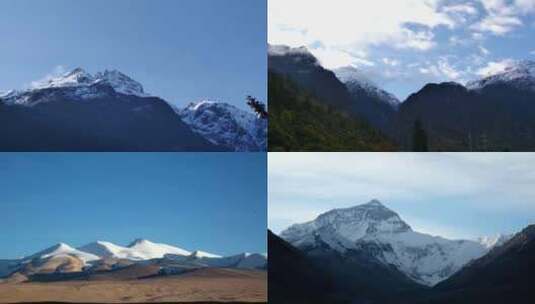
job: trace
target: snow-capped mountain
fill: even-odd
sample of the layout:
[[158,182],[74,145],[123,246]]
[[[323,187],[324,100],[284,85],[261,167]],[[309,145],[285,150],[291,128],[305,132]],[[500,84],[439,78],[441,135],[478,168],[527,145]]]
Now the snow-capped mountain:
[[[36,83],[29,89],[17,91],[13,90],[5,93],[1,97],[7,104],[16,104],[20,105],[33,106],[39,103],[56,99],[58,94],[65,95],[76,100],[85,100],[105,96],[113,92],[120,94],[141,97],[148,97],[149,95],[145,93],[141,84],[122,73],[116,70],[100,72],[92,75],[81,68],[77,68],[72,71],[59,76]],[[112,88],[111,92],[104,88]],[[51,89],[61,89],[60,91]]]
[[183,121],[191,127],[193,131],[201,135],[207,139],[213,144],[227,147],[235,151],[267,151],[267,120],[258,117],[254,114],[240,109],[232,105],[226,103],[210,101],[200,101],[202,102],[191,103],[186,107],[182,109],[175,109],[177,113]]
[[267,257],[260,254],[243,253],[241,254],[226,257],[216,256],[199,256],[193,254],[189,256],[183,256],[170,254],[165,256],[166,259],[182,262],[192,262],[205,267],[226,267],[246,269],[255,269],[264,268],[267,263]]
[[22,259],[24,261],[30,261],[36,259],[46,259],[54,257],[69,256],[74,256],[78,258],[87,264],[88,263],[100,259],[100,257],[96,255],[76,249],[64,243],[60,243],[55,245],[44,250],[29,256]]
[[187,151],[267,151],[267,120],[258,118],[254,114],[224,103],[208,102],[197,103],[184,109],[178,109],[163,99],[147,94],[140,83],[116,70],[100,72],[93,75],[80,68],[56,77],[33,83],[31,89],[15,90],[0,93],[0,150],[7,151]]
[[444,238],[416,232],[393,211],[387,208],[376,199],[371,202],[351,208],[335,209],[320,215],[314,220],[306,223],[293,225],[281,233],[281,237],[293,245],[306,251],[326,247],[339,253],[348,256],[356,252],[367,255],[373,261],[377,261],[386,265],[392,265],[407,276],[419,283],[431,286],[449,277],[460,269],[471,260],[478,258],[488,252],[489,248],[476,241],[462,240],[449,240]]
[[378,102],[384,103],[395,109],[399,108],[400,102],[393,94],[381,89],[368,78],[359,70],[357,68],[350,66],[346,66],[348,67],[343,67],[333,70],[337,78],[347,86],[349,91],[354,93],[360,91],[364,92],[370,96],[375,97]]
[[134,260],[144,260],[160,258],[167,254],[188,255],[191,253],[190,252],[180,248],[164,244],[156,243],[146,240],[140,239],[135,241],[126,247],[119,246],[109,242],[99,241],[88,244],[78,248],[81,251],[90,253],[99,257],[100,258],[116,258]]
[[483,245],[485,247],[489,249],[502,245],[513,237],[515,235],[507,235],[497,234],[499,235],[489,236],[485,236],[477,238],[476,241]]
[[206,252],[197,250],[193,252],[192,252],[190,256],[198,258],[221,258],[222,256]]
[[518,89],[533,90],[535,91],[535,61],[521,60],[513,63],[509,66],[505,68],[505,70],[499,73],[488,76],[478,80],[472,81],[467,83],[467,88],[473,90],[479,90],[489,85],[504,84],[508,84]]
[[168,254],[187,255],[191,254],[189,251],[176,247],[160,243],[154,243],[148,240],[142,239],[138,239],[131,243],[128,247],[146,259],[161,258]]
[[276,45],[268,44],[268,56],[274,56],[272,57],[281,56],[293,56],[297,59],[298,58],[308,59],[311,62],[317,65],[321,65],[317,59],[305,46],[297,47],[291,47],[284,45]]

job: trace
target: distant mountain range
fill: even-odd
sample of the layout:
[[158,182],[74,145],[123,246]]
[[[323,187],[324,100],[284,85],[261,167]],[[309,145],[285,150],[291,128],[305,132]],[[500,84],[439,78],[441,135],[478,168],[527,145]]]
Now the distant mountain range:
[[[306,223],[293,225],[279,235],[269,234],[270,255],[273,259],[268,278],[275,288],[270,288],[270,297],[278,299],[275,303],[344,303],[348,301],[355,303],[505,303],[503,299],[509,299],[516,303],[529,303],[535,298],[535,292],[528,287],[530,274],[535,268],[535,226],[530,226],[518,234],[471,240],[452,240],[416,232],[395,213],[376,200],[350,208],[331,210]],[[298,280],[305,276],[312,286],[322,286],[320,290],[315,289],[308,292]],[[291,261],[293,267],[286,267],[279,261]],[[278,288],[285,281],[286,288]],[[280,254],[277,258],[273,257],[275,253]]]
[[376,86],[360,71],[350,66],[330,71],[322,67],[319,61],[305,48],[292,48],[285,46],[269,46],[269,68],[271,72],[284,77],[312,95],[321,103],[336,111],[341,111],[356,118],[363,119],[387,136],[401,151],[418,151],[422,149],[433,151],[530,151],[535,150],[535,90],[535,61],[520,61],[503,72],[470,82],[466,86],[451,82],[427,85],[400,103],[393,95]]
[[247,112],[229,104],[203,101],[193,104],[184,109],[177,109],[168,102],[144,92],[142,85],[119,71],[106,71],[91,75],[79,67],[71,72],[38,84],[30,89],[0,93],[0,150],[5,151],[266,151],[267,122],[251,112]]
[[245,253],[224,257],[214,254],[201,251],[190,252],[186,250],[166,244],[156,243],[141,238],[124,247],[109,242],[99,241],[75,248],[63,243],[58,244],[23,258],[11,260],[0,260],[0,278],[8,282],[41,281],[55,281],[89,279],[95,276],[104,276],[117,279],[137,279],[150,276],[159,276],[176,275],[203,268],[228,268],[265,270],[267,266],[267,256],[260,254],[253,254]]

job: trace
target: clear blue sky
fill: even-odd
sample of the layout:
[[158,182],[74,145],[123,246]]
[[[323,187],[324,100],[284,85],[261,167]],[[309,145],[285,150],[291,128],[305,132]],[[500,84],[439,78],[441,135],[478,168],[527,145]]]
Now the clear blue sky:
[[202,99],[215,99],[246,107],[244,99],[248,93],[266,101],[266,40],[266,0],[112,0],[73,1],[69,0],[30,1],[26,0],[1,0],[0,8],[0,91],[23,88],[33,82],[62,68],[68,71],[79,66],[91,73],[106,69],[118,69],[143,84],[146,91],[179,105]]
[[106,240],[121,245],[126,245],[137,237],[174,245],[189,250],[201,250],[224,255],[246,252],[266,252],[267,199],[266,186],[266,153],[105,153],[99,154],[69,153],[0,153],[0,254],[0,258],[14,258],[30,254],[62,241],[76,247],[97,240]]

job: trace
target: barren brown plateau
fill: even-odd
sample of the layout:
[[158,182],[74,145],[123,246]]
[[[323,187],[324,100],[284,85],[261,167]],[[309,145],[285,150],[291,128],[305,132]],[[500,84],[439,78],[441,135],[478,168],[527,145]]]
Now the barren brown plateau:
[[201,269],[183,275],[152,278],[135,280],[109,281],[104,280],[88,281],[68,281],[44,283],[28,282],[20,283],[0,282],[0,303],[267,303],[267,272],[263,271],[228,269]]

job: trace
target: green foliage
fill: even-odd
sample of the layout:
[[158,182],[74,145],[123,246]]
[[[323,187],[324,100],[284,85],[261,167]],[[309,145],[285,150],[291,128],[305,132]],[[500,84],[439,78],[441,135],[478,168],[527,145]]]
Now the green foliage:
[[269,109],[270,113],[269,124],[269,150],[274,152],[281,151],[394,151],[396,147],[388,141],[381,133],[366,122],[335,110],[321,102],[311,95],[300,89],[290,81],[279,75],[269,72]]

